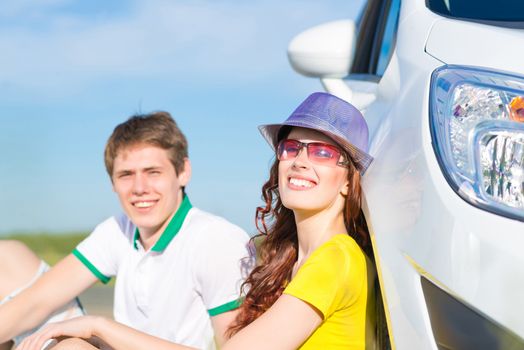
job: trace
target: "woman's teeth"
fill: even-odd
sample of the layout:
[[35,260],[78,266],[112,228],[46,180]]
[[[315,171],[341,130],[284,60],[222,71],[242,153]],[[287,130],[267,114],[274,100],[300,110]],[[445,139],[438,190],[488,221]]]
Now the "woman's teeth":
[[290,184],[301,187],[309,188],[313,187],[314,184],[310,181],[302,179],[290,178],[290,181],[289,179]]

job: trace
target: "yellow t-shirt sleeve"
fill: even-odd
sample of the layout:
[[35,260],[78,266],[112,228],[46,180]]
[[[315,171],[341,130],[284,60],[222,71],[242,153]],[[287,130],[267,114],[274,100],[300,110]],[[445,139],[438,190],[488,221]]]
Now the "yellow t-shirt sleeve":
[[360,292],[362,282],[366,279],[358,279],[359,261],[358,257],[354,256],[354,252],[349,251],[340,246],[329,244],[321,247],[311,255],[285,289],[284,293],[300,299],[310,304],[320,311],[325,319],[338,309],[350,305],[355,298]]

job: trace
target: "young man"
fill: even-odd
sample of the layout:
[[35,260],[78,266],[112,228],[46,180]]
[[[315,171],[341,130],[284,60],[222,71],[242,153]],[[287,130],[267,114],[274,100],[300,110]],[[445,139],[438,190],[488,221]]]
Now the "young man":
[[[248,256],[247,243],[249,238],[244,231],[221,218],[193,208],[184,190],[191,177],[191,167],[188,157],[186,139],[168,112],[159,112],[143,116],[136,116],[117,126],[108,141],[105,151],[105,165],[125,214],[105,220],[68,256],[22,291],[0,307],[0,344],[41,325],[52,314],[68,303],[98,280],[107,283],[112,276],[116,276],[114,307],[115,320],[140,330],[171,341],[199,348],[213,348],[215,342],[222,344],[224,331],[235,316],[239,291],[244,269],[248,268],[243,259]],[[33,256],[27,259],[27,272],[40,264]],[[30,277],[15,287],[22,288],[34,277]],[[17,248],[30,257],[30,253],[18,244]],[[6,291],[0,290],[0,299],[6,299]]]

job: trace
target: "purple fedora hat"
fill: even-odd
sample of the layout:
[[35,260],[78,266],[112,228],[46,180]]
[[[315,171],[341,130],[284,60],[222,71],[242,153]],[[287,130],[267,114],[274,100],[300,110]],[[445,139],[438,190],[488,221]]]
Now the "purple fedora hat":
[[331,138],[343,148],[350,156],[358,170],[363,176],[373,159],[368,153],[368,128],[365,120],[359,110],[347,102],[333,95],[327,93],[317,92],[307,97],[289,117],[282,124],[272,124],[259,126],[260,131],[269,144],[275,149],[280,141],[278,138],[280,129],[284,126],[292,126],[312,129],[320,132]]

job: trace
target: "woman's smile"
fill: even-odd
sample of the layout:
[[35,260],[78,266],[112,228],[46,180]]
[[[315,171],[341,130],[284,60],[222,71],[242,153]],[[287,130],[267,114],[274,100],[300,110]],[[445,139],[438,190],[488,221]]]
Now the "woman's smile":
[[290,176],[288,179],[288,185],[290,189],[295,190],[307,190],[312,188],[316,186],[317,184],[316,182],[311,180],[300,177]]

